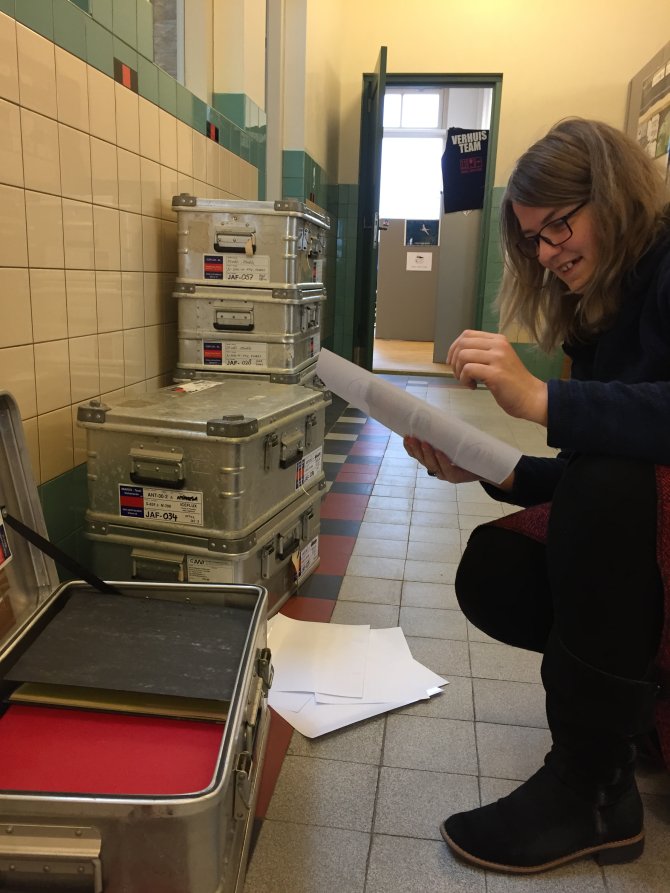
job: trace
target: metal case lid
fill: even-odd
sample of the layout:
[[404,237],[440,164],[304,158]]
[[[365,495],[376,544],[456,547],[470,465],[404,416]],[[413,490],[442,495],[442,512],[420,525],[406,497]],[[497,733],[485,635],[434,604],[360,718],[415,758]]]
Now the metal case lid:
[[[0,651],[31,618],[59,584],[55,562],[4,524],[0,528],[0,551],[3,557],[0,561]],[[32,470],[19,410],[15,399],[6,391],[0,391],[0,505],[3,511],[47,538],[47,532]]]

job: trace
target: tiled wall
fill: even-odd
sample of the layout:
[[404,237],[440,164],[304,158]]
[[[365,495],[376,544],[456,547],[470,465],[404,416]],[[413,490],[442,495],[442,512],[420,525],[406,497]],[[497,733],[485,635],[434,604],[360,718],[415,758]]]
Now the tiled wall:
[[[66,544],[76,531],[85,499],[81,464],[85,459],[85,438],[75,422],[77,405],[91,398],[114,399],[168,383],[176,357],[175,306],[171,296],[176,267],[176,219],[170,207],[173,194],[187,190],[204,197],[257,199],[258,179],[256,167],[178,118],[176,89],[173,114],[159,103],[158,81],[154,102],[128,89],[85,59],[93,58],[99,31],[85,31],[81,58],[6,13],[0,12],[0,383],[17,397],[52,539]],[[68,0],[49,0],[54,32],[66,26],[70,12],[88,23],[89,16]],[[48,3],[0,0],[1,8],[29,20],[29,13]]]

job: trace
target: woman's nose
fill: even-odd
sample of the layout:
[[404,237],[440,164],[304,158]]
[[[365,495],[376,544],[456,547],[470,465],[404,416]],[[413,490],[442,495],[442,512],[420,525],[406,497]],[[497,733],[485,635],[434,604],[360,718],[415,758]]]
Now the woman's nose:
[[548,243],[541,239],[539,242],[538,251],[538,260],[544,267],[557,256],[562,250],[562,245],[555,246]]

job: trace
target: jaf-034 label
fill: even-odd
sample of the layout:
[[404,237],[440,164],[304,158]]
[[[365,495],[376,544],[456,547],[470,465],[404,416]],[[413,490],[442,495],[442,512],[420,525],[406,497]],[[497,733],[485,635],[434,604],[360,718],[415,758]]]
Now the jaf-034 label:
[[124,517],[139,518],[152,521],[197,526],[203,526],[203,492],[181,490],[177,491],[148,487],[119,484],[119,514]]

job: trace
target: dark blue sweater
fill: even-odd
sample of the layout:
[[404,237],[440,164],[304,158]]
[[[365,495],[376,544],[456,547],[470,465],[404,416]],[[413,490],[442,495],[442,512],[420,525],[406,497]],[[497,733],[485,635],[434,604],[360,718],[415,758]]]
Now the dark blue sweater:
[[522,457],[515,470],[514,489],[508,494],[490,485],[483,485],[493,498],[518,505],[527,506],[550,500],[570,455],[575,452],[630,457],[670,466],[670,227],[640,260],[625,282],[620,310],[612,326],[585,344],[564,344],[564,350],[572,359],[571,380],[549,380],[547,444],[562,451],[556,458]]

